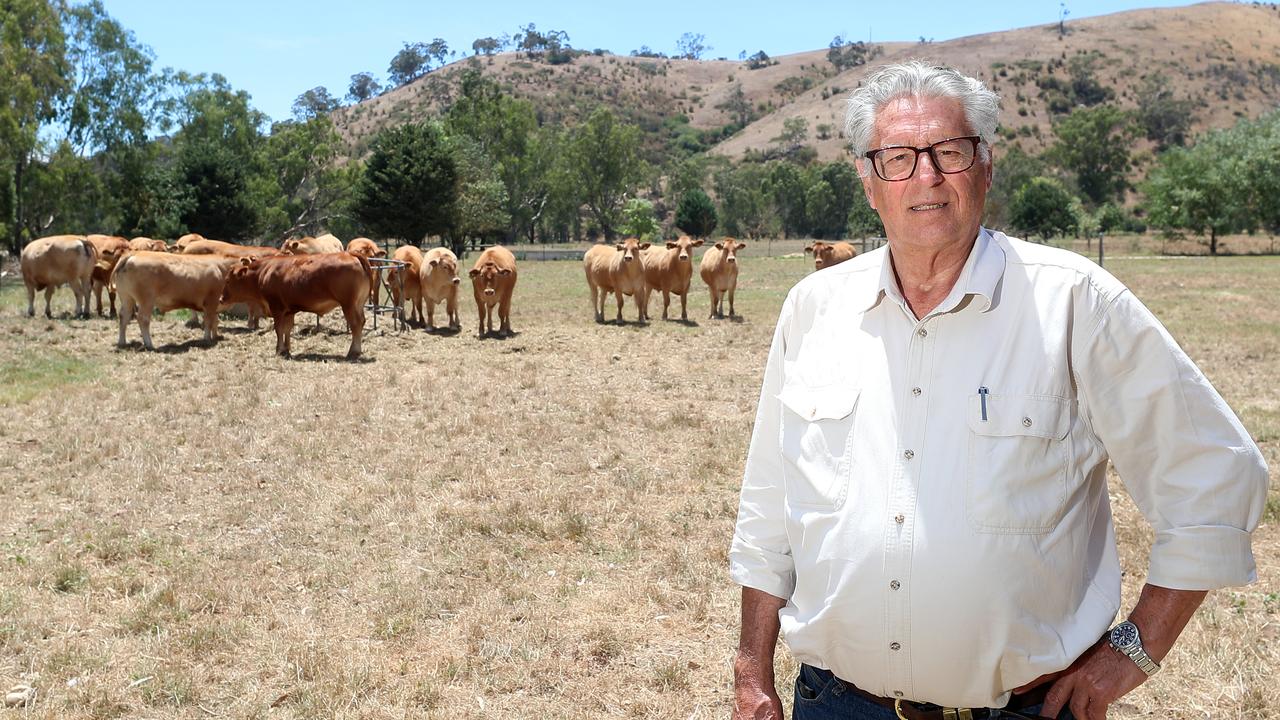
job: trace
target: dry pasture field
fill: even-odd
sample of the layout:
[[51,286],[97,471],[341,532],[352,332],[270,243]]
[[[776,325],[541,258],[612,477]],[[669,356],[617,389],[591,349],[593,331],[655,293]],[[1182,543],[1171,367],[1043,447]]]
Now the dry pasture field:
[[[728,580],[726,555],[764,358],[781,299],[813,265],[801,257],[767,258],[743,252],[736,320],[707,320],[708,296],[695,274],[689,325],[661,321],[660,296],[650,326],[637,326],[629,303],[624,326],[594,324],[580,262],[526,262],[519,268],[510,339],[475,339],[475,308],[464,282],[459,336],[392,331],[385,318],[367,332],[363,362],[340,362],[348,341],[340,314],[331,314],[318,334],[300,317],[291,361],[273,357],[274,335],[224,318],[224,340],[207,349],[176,312],[152,323],[157,353],[142,353],[135,324],[129,350],[115,350],[115,321],[70,319],[70,291],[58,291],[56,319],[27,318],[21,285],[0,288],[0,691],[22,682],[37,690],[33,704],[0,712],[14,718],[727,718],[739,592]],[[1153,308],[1238,412],[1276,470],[1280,446],[1280,257],[1109,261],[1107,265]],[[1259,582],[1210,594],[1159,675],[1112,709],[1115,718],[1280,718],[1280,493],[1273,489],[1255,542]],[[1127,608],[1143,579],[1150,532],[1113,477]],[[784,698],[795,669],[784,650],[777,661]]]

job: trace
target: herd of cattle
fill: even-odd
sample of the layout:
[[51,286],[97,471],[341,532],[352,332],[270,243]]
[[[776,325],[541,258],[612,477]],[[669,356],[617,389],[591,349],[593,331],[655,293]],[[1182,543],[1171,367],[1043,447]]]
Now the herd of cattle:
[[[153,312],[185,308],[202,315],[205,342],[216,338],[219,312],[241,302],[248,308],[249,326],[256,329],[260,318],[268,313],[274,321],[277,354],[288,356],[296,313],[323,314],[340,307],[352,336],[348,358],[360,356],[366,303],[378,304],[383,267],[393,306],[403,317],[405,302],[412,303],[412,320],[423,324],[422,306],[426,305],[425,328],[435,330],[435,307],[444,302],[449,330],[461,330],[458,314],[458,257],[444,246],[423,251],[411,244],[397,248],[388,263],[385,250],[367,238],[355,238],[344,246],[334,235],[288,240],[280,247],[238,245],[187,234],[170,245],[160,240],[99,235],[61,235],[34,240],[22,250],[20,264],[28,301],[27,315],[34,316],[36,291],[45,291],[45,316],[52,317],[50,304],[55,289],[64,283],[73,289],[77,314],[88,318],[90,294],[95,295],[97,315],[103,316],[102,292],[107,290],[113,317],[119,297],[119,347],[126,346],[126,328],[136,316],[145,349],[154,350],[149,328]],[[680,298],[681,320],[687,321],[687,299],[692,276],[693,249],[704,242],[682,237],[660,248],[630,237],[614,244],[596,244],[584,254],[584,266],[596,321],[602,323],[608,294],[616,295],[617,322],[621,322],[625,296],[633,296],[639,322],[647,322],[650,294],[659,290],[663,296],[663,320],[668,319],[672,294]],[[469,272],[478,313],[478,335],[493,334],[496,313],[499,336],[511,335],[510,311],[517,274],[515,255],[500,245],[483,250]],[[723,318],[725,302],[732,318],[738,273],[737,254],[746,244],[726,237],[704,252],[699,271],[711,294],[711,318]],[[820,270],[855,256],[850,244],[817,241],[806,247]]]

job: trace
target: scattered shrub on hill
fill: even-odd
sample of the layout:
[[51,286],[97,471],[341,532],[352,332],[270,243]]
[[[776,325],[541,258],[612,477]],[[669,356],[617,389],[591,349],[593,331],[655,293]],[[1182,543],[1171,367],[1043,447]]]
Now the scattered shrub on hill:
[[772,60],[765,51],[761,50],[745,59],[748,70],[754,70],[778,64],[777,61]]

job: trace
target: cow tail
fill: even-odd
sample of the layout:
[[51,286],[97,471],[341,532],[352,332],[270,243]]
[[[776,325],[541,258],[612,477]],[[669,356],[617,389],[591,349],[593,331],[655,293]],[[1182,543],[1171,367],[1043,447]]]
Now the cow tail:
[[85,252],[86,256],[92,260],[96,261],[97,257],[96,248],[85,238],[81,238],[80,241],[82,249]]
[[369,288],[367,289],[366,296],[373,291],[373,285],[375,281],[373,269],[368,260],[363,254],[354,254],[361,264],[366,276],[369,280]]
[[108,279],[108,291],[114,294],[117,290],[117,275],[125,271],[131,259],[130,255],[126,254],[116,265]]

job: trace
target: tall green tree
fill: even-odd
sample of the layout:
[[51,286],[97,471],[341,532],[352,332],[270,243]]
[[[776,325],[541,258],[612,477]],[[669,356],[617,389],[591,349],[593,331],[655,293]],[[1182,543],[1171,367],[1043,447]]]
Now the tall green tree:
[[496,168],[477,140],[465,134],[454,134],[449,138],[458,169],[459,189],[456,218],[456,231],[458,244],[465,238],[488,240],[503,238],[510,224],[510,218],[507,212],[508,200],[505,188]]
[[436,122],[406,124],[383,131],[374,139],[364,173],[355,190],[354,212],[371,231],[386,237],[398,238],[417,245],[429,234],[448,234],[455,226],[458,195],[458,169],[442,127]]
[[1037,177],[1032,179],[1015,193],[1010,209],[1011,221],[1014,227],[1029,235],[1038,234],[1045,239],[1070,232],[1077,227],[1077,219],[1071,208],[1073,198],[1069,191],[1058,181],[1051,178]]
[[349,198],[362,172],[361,165],[353,160],[339,166],[336,161],[344,146],[329,117],[319,116],[303,123],[285,122],[276,124],[265,143],[263,163],[266,201],[262,218],[262,236],[267,239],[282,240],[300,233],[317,234],[322,228],[332,230],[335,224],[350,220]]
[[593,111],[586,122],[573,130],[567,151],[571,170],[578,175],[583,202],[593,221],[607,240],[612,241],[616,237],[624,198],[644,179],[645,167],[639,153],[640,141],[638,128],[618,122],[609,108],[601,107]]
[[767,187],[778,216],[783,237],[798,237],[807,234],[808,226],[805,211],[805,193],[807,185],[803,170],[793,163],[779,160],[768,163]]
[[675,227],[695,238],[706,238],[715,230],[718,220],[714,204],[704,191],[699,188],[694,188],[685,192],[680,201],[675,218]]
[[1161,74],[1157,73],[1146,78],[1136,93],[1137,106],[1136,115],[1137,122],[1143,130],[1146,138],[1155,142],[1160,150],[1185,144],[1194,116],[1194,103],[1188,99],[1177,99],[1174,95],[1168,79]]
[[0,242],[15,251],[32,236],[27,224],[28,215],[23,205],[27,172],[39,144],[39,135],[42,125],[56,118],[59,105],[69,88],[64,34],[55,5],[47,0],[5,0],[0,6],[0,148]]
[[294,101],[291,108],[294,118],[303,122],[322,116],[326,116],[342,105],[339,100],[331,95],[325,86],[317,86],[302,93]]
[[183,144],[178,156],[177,177],[180,183],[190,190],[190,195],[195,200],[182,216],[183,225],[190,231],[209,237],[235,242],[247,240],[256,233],[258,216],[250,196],[248,172],[236,154],[227,147],[204,139]]
[[1019,147],[1013,146],[999,150],[1000,155],[995,160],[996,170],[992,184],[987,196],[983,222],[987,227],[1002,228],[1009,226],[1010,218],[1010,206],[1017,191],[1029,182],[1032,178],[1044,176],[1048,173],[1047,165],[1041,156],[1029,155]]
[[1254,225],[1250,207],[1247,136],[1239,125],[1236,129],[1211,132],[1190,149],[1174,148],[1161,154],[1157,165],[1152,169],[1143,188],[1151,224],[1168,232],[1188,231],[1198,234],[1208,234],[1208,247],[1211,255],[1217,255],[1220,235],[1248,229]]
[[1050,158],[1063,169],[1073,174],[1081,193],[1095,206],[1113,199],[1121,199],[1125,190],[1129,187],[1128,176],[1132,167],[1131,152],[1136,133],[1130,113],[1111,105],[1101,105],[1091,108],[1078,108],[1055,125],[1056,142],[1048,152]]
[[722,228],[727,234],[738,237],[758,238],[777,231],[778,223],[769,198],[764,189],[767,169],[757,164],[745,164],[735,167],[726,168],[715,174],[715,191],[720,204],[719,213]]
[[411,44],[406,42],[403,47],[392,59],[388,68],[388,78],[390,83],[396,86],[402,86],[424,75],[430,68],[431,52],[426,44],[420,42]]
[[650,242],[658,238],[662,232],[654,211],[654,205],[651,201],[641,198],[630,198],[625,202],[622,213],[622,223],[620,229],[624,235],[638,237],[643,241]]
[[383,90],[380,84],[369,71],[351,75],[348,93],[345,99],[355,103],[363,102],[379,94]]

